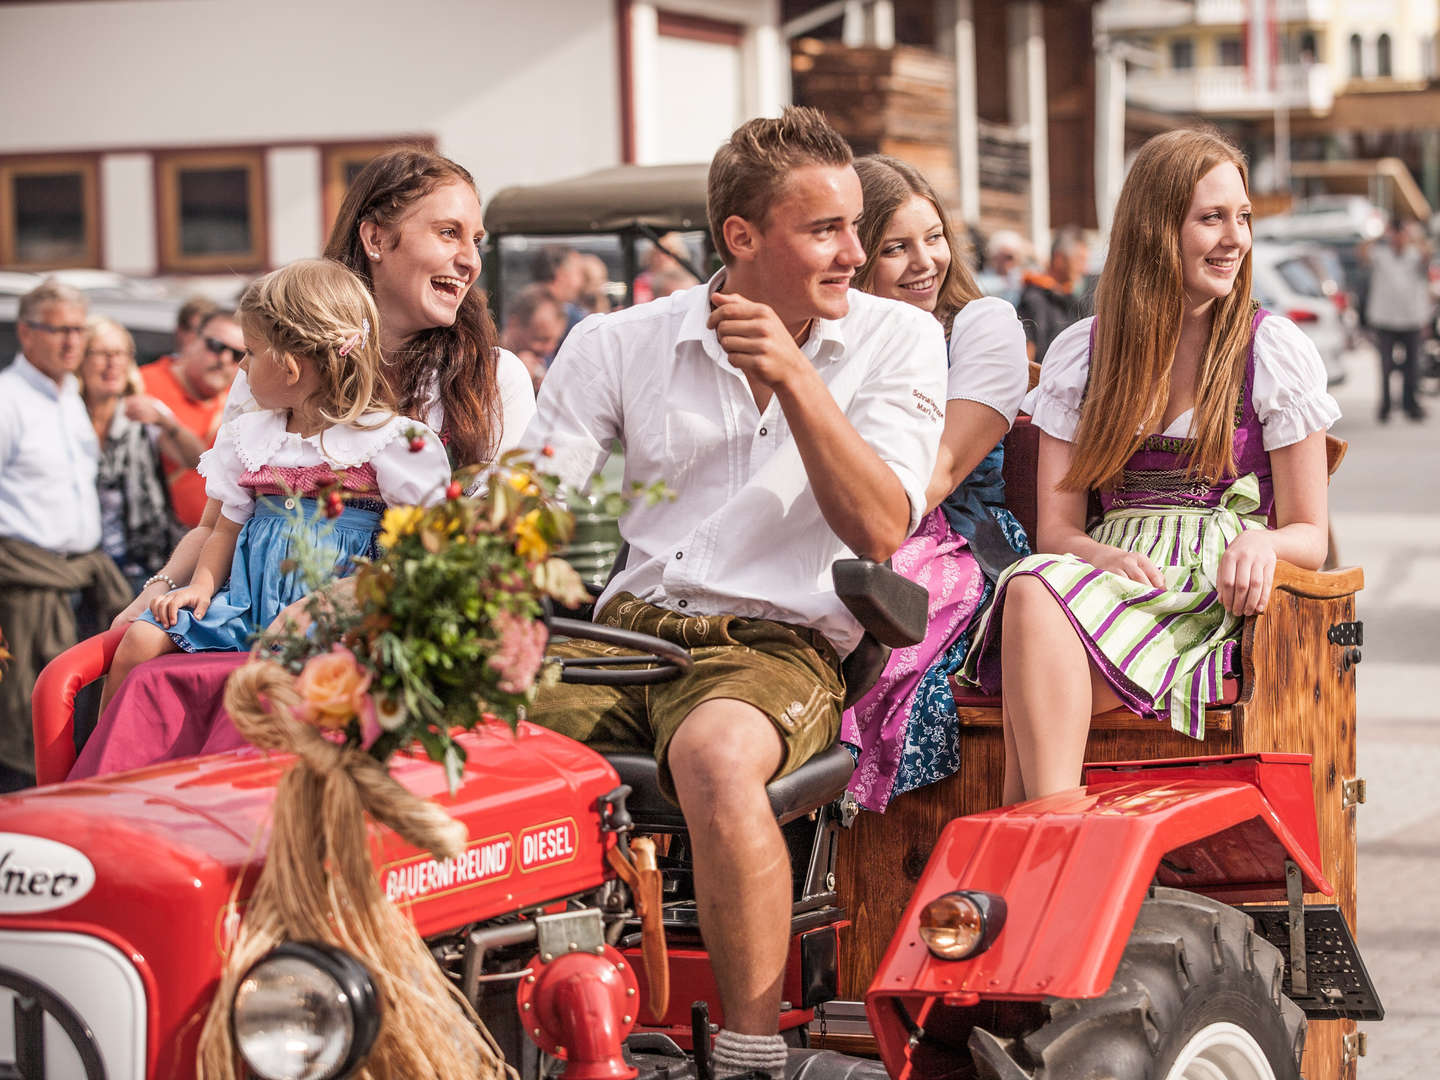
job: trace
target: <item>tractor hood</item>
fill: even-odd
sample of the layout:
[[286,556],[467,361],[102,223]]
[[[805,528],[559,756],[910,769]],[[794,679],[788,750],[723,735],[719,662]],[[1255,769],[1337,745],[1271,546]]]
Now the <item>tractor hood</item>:
[[[145,1039],[153,1075],[171,1075],[169,1062],[186,1059],[222,964],[230,896],[238,895],[240,915],[265,857],[267,822],[276,784],[292,759],[242,750],[83,781],[58,784],[0,797],[0,943],[12,951],[53,942],[103,942],[132,965],[149,1003]],[[597,888],[607,877],[605,854],[615,838],[600,828],[600,800],[620,783],[605,758],[564,737],[523,722],[515,733],[498,724],[460,737],[469,757],[461,786],[453,796],[447,792],[442,768],[424,759],[397,755],[390,768],[400,783],[440,803],[469,829],[469,841],[459,857],[441,861],[404,843],[389,828],[370,826],[381,887],[412,916],[422,935],[432,935]]]

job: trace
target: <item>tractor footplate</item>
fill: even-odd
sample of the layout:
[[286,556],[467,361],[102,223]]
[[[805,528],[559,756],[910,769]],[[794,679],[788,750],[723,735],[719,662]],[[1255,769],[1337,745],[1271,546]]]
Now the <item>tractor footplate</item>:
[[1240,905],[1239,909],[1252,918],[1259,933],[1279,950],[1285,962],[1283,990],[1311,1019],[1349,1019],[1375,1021],[1383,1019],[1384,1010],[1342,913],[1336,905],[1304,905],[1305,946],[1308,992],[1298,995],[1291,990],[1289,909],[1282,906]]

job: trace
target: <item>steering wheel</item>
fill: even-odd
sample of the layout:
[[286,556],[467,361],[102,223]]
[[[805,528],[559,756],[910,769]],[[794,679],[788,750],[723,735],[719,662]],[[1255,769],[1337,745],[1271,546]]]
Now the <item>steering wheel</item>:
[[548,620],[551,634],[618,646],[636,651],[634,655],[575,658],[561,658],[561,681],[565,683],[614,686],[656,684],[673,680],[693,670],[693,659],[687,649],[654,636],[581,620],[553,617]]

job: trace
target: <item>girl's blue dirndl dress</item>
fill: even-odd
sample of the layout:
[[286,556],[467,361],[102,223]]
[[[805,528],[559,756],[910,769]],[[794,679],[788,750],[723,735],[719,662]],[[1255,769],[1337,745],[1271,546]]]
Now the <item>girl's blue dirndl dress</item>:
[[[173,626],[164,629],[177,646],[187,652],[244,651],[286,606],[304,597],[309,591],[300,573],[281,569],[291,560],[297,560],[305,549],[324,552],[326,564],[333,562],[337,579],[353,572],[355,556],[374,557],[384,504],[377,499],[352,500],[336,518],[327,517],[321,504],[314,498],[267,494],[256,498],[253,516],[241,527],[227,583],[216,593],[204,615],[197,619],[191,609],[181,609]],[[140,617],[158,626],[158,621],[148,610]]]

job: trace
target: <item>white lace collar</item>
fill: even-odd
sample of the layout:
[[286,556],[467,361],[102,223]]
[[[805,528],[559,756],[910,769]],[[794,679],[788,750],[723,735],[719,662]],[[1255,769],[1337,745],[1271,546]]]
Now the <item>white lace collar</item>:
[[322,432],[306,437],[286,431],[287,413],[277,410],[258,410],[239,415],[229,421],[238,457],[247,471],[256,471],[268,464],[283,447],[303,443],[315,451],[325,462],[338,469],[358,467],[372,460],[391,442],[401,437],[413,422],[389,412],[368,412],[354,425],[331,425]]

